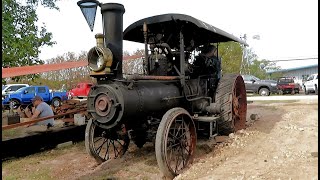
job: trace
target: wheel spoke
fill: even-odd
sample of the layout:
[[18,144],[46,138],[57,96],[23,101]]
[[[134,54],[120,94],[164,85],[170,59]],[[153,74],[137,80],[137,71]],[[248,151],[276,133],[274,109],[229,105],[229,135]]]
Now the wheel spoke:
[[179,162],[179,157],[181,156],[177,156],[177,155],[179,151],[179,146],[177,149],[176,160],[175,173],[177,173],[177,170]]
[[93,142],[95,143],[102,139],[104,137],[99,137],[98,139]]
[[186,160],[184,156],[184,152],[182,148],[181,149],[182,164],[183,168],[184,167],[186,162],[185,160]]
[[105,160],[109,160],[110,158],[109,154],[110,155],[109,153],[110,141],[109,139],[107,145],[106,155],[108,155],[107,158],[108,159],[104,158]]
[[86,144],[87,149],[90,155],[94,157],[97,161],[99,163],[111,159],[115,159],[121,157],[127,150],[130,140],[128,136],[127,132],[126,132],[119,134],[120,131],[112,130],[108,129],[104,129],[100,127],[94,122],[88,122],[86,132],[90,135],[86,136],[86,142],[88,142],[88,144]]
[[114,151],[115,158],[117,158],[119,154],[119,152],[115,145],[115,141],[113,139],[112,142],[114,149],[113,147]]
[[105,143],[105,141],[106,143],[108,139],[104,139],[103,143],[97,148],[97,151],[99,151],[98,154],[100,154],[102,148]]
[[[182,128],[182,132],[184,133],[180,134],[182,135],[180,136],[176,139],[180,139],[184,136],[187,136],[187,133],[189,133],[189,131],[187,127],[189,127],[190,124],[187,125],[189,126],[185,126],[185,123],[182,123],[184,127],[185,128]],[[184,129],[186,131],[183,132]]]
[[183,123],[181,123],[178,128],[177,133],[176,132],[175,137],[177,137],[181,129],[181,126],[183,126]]

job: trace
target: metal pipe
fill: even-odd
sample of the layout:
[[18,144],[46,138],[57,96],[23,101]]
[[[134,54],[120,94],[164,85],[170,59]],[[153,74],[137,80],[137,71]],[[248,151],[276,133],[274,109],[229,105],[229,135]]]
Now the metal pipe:
[[184,39],[182,31],[180,31],[180,74],[181,72],[180,77],[181,86],[184,87],[185,85],[185,60],[184,45]]
[[[143,61],[143,72],[144,74],[149,74],[150,71],[149,70],[148,52],[148,48],[147,35],[147,26],[146,22],[144,22],[143,27],[144,40],[145,48],[145,57]],[[146,73],[145,72],[146,70]]]
[[215,116],[200,116],[196,117],[193,117],[194,120],[204,122],[213,122],[219,119],[221,117]]
[[129,80],[177,80],[181,78],[178,76],[150,76],[134,75],[128,75],[126,79]]

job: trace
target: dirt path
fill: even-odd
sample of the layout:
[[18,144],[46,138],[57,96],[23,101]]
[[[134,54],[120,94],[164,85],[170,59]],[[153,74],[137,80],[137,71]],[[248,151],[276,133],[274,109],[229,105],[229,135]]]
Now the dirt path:
[[[247,128],[229,136],[224,143],[215,144],[214,140],[207,141],[204,143],[198,142],[195,160],[191,167],[174,179],[317,179],[318,170],[318,101],[313,100],[306,103],[297,102],[277,103],[270,104],[264,102],[260,103],[248,104],[248,121],[251,114],[258,114],[259,120],[249,122],[251,125]],[[76,145],[58,149],[7,162],[2,163],[2,179],[91,179],[162,179],[161,172],[160,174],[154,152],[154,147],[152,143],[146,144],[142,149],[138,149],[132,142],[128,151],[123,158],[111,161],[98,166],[93,159],[89,157],[85,151],[84,142]]]
[[249,113],[257,113],[262,117],[250,127],[245,130],[232,135],[228,143],[224,144],[222,148],[218,148],[215,152],[209,154],[193,165],[189,170],[174,179],[318,179],[318,159],[317,155],[318,149],[318,109],[317,105],[309,104],[291,103],[293,104],[275,104],[269,105],[267,109],[253,105],[249,105]]

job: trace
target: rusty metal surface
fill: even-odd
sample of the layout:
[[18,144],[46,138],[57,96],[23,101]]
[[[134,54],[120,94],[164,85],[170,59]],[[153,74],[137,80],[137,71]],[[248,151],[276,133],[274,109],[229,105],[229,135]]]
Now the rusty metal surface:
[[155,76],[139,75],[128,75],[127,78],[127,80],[178,80],[181,78],[178,76]]
[[221,120],[217,121],[219,128],[219,134],[227,135],[238,130],[245,128],[246,117],[247,107],[247,103],[245,85],[241,75],[237,74],[225,74],[220,80],[217,88],[215,97],[215,101],[221,105],[221,115],[220,113]]
[[73,110],[66,113],[56,114],[58,115],[51,116],[40,118],[33,120],[32,120],[25,122],[9,125],[2,126],[2,130],[12,129],[13,128],[17,127],[31,124],[39,122],[52,118],[56,118],[64,116],[71,114],[77,113],[82,111],[86,111],[86,109],[76,109],[78,110]]
[[60,120],[64,121],[62,122],[74,122],[74,118],[65,118]]
[[[87,111],[87,101],[85,100],[83,101],[71,99],[70,100],[64,101],[62,105],[59,107],[53,108],[52,106],[53,111],[55,114],[54,116],[50,116],[37,119],[26,122],[19,123],[15,124],[2,126],[2,130],[9,129],[34,123],[46,120],[52,118],[56,118],[63,117],[65,118],[61,121],[68,122],[74,122],[73,115],[76,113],[80,113],[86,116],[86,117],[90,117],[90,116]],[[26,113],[30,113],[31,116],[31,114],[30,109],[33,107],[29,107],[30,105],[24,109],[20,106],[17,111],[20,117],[23,118],[27,117]]]
[[105,94],[102,94],[98,96],[95,102],[95,109],[98,115],[99,114],[101,116],[105,116],[109,114],[111,106],[111,102],[109,97]]
[[242,79],[242,77],[238,76],[235,80],[234,86],[233,88],[232,105],[234,116],[235,114],[234,120],[235,122],[234,123],[235,129],[236,131],[245,128],[246,118],[247,107],[246,92],[244,83]]
[[[56,114],[54,116],[50,116],[37,119],[25,122],[9,125],[2,126],[2,130],[10,129],[13,128],[21,126],[27,125],[46,120],[52,118],[56,118],[63,117],[65,118],[61,121],[68,122],[73,122],[73,116],[75,113],[79,113],[83,114],[88,117],[89,116],[87,112],[87,101],[82,101],[70,99],[71,100],[64,101],[62,105],[59,107],[53,108],[53,112]],[[20,117],[24,117],[26,116],[25,113],[30,111],[26,111],[25,109],[18,108],[18,110]]]
[[164,174],[165,176],[170,177],[180,174],[182,170],[192,163],[195,152],[197,139],[196,128],[191,116],[185,109],[181,108],[172,108],[164,114],[161,120],[156,136],[161,138],[156,138],[155,149],[157,162],[160,169]]

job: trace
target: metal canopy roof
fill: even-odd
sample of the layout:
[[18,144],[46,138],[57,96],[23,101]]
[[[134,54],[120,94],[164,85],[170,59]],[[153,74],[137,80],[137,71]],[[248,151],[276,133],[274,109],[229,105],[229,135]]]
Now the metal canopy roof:
[[142,19],[132,24],[125,29],[123,36],[124,40],[132,41],[142,43],[144,43],[143,28],[144,21],[146,23],[148,28],[148,32],[156,34],[160,33],[164,35],[164,39],[166,43],[173,47],[179,43],[179,34],[181,27],[183,30],[185,41],[187,43],[193,39],[196,45],[201,45],[207,43],[212,43],[232,41],[238,42],[245,45],[249,45],[247,43],[239,38],[220,29],[202,21],[192,17],[188,15],[180,14],[163,14],[161,15],[154,16]]
[[299,67],[291,68],[287,69],[273,70],[266,72],[266,73],[270,74],[271,73],[282,72],[286,72],[291,71],[304,69],[318,67],[318,64],[313,64],[315,65],[311,65]]

